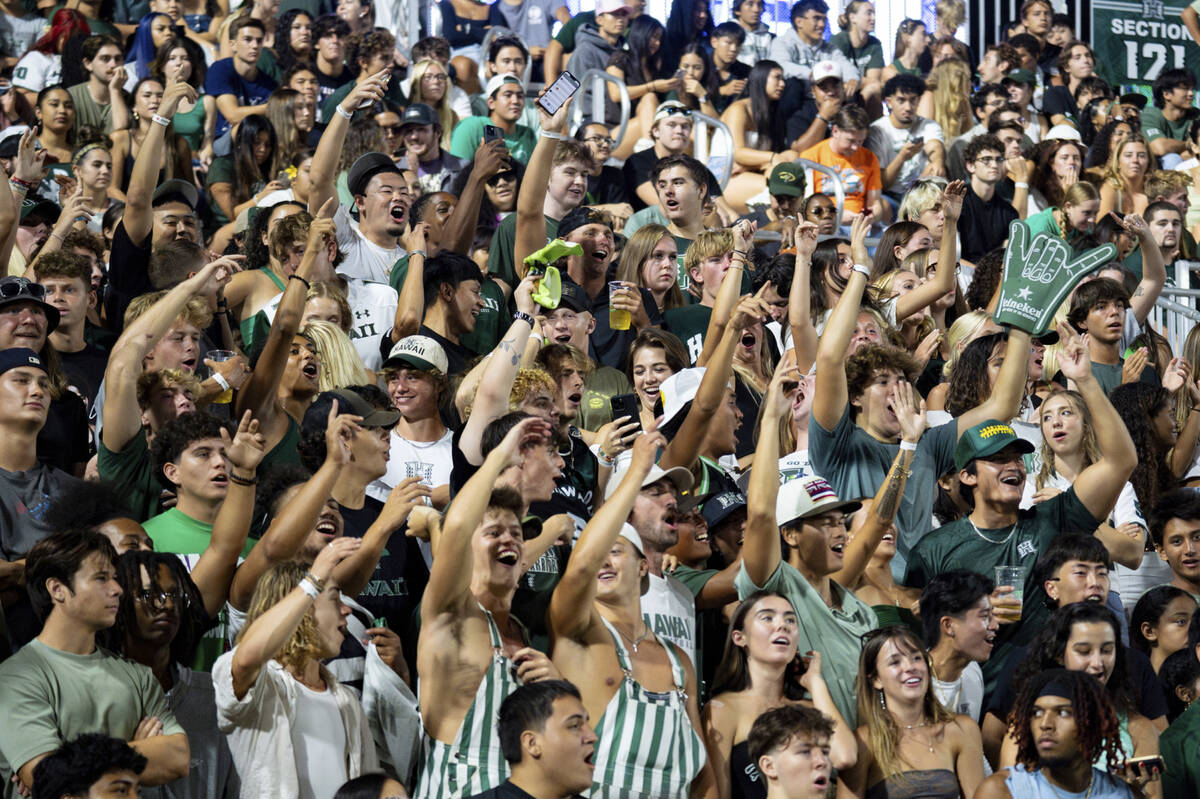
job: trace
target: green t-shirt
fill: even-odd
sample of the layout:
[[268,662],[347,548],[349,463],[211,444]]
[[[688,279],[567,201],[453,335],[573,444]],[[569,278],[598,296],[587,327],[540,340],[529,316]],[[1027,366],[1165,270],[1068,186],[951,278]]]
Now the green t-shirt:
[[704,337],[711,319],[712,307],[695,304],[669,309],[664,313],[664,328],[683,341],[693,365],[703,350]]
[[[828,432],[813,417],[809,424],[809,455],[814,472],[826,478],[838,497],[846,501],[872,497],[883,483],[899,449],[899,443],[885,443],[877,440],[855,424],[847,407],[838,423]],[[958,422],[953,421],[928,429],[919,442],[896,519],[900,539],[892,563],[893,574],[899,579],[904,573],[904,564],[917,541],[930,527],[934,499],[937,495],[937,479],[954,468],[953,452],[958,440]]]
[[881,42],[875,36],[868,36],[867,42],[860,48],[855,48],[850,41],[849,35],[845,30],[829,38],[830,44],[834,45],[856,68],[861,78],[868,69],[882,69],[884,65],[883,51]]
[[1061,237],[1062,233],[1054,217],[1053,213],[1055,209],[1053,207],[1049,207],[1044,210],[1030,216],[1024,221],[1029,228],[1031,236],[1043,232],[1053,237]]
[[1193,703],[1185,712],[1175,719],[1159,738],[1160,751],[1166,767],[1162,777],[1163,795],[1169,797],[1191,797],[1200,796],[1200,703]]
[[[450,153],[466,160],[472,160],[483,139],[484,126],[493,124],[488,116],[472,116],[461,120],[455,127],[451,137]],[[506,134],[504,138],[505,143],[513,157],[523,164],[527,164],[537,142],[537,136],[533,130],[519,123],[515,125],[513,134]]]
[[105,134],[110,134],[113,128],[111,104],[105,105],[99,105],[92,97],[86,82],[69,87],[67,91],[74,103],[75,114],[74,125],[75,133],[85,126],[93,128]]
[[911,550],[903,584],[923,589],[934,575],[955,569],[966,569],[991,578],[997,565],[1023,566],[1026,570],[1021,621],[1016,624],[1001,624],[990,660],[981,664],[987,693],[994,691],[1001,674],[1010,671],[1015,664],[1014,659],[1044,625],[1050,613],[1042,583],[1035,578],[1034,569],[1038,559],[1058,536],[1069,533],[1093,534],[1099,524],[1072,489],[1021,513],[1017,523],[1004,528],[976,530],[968,518],[958,520],[925,534]]
[[743,564],[735,580],[739,600],[758,590],[778,591],[791,602],[797,614],[800,627],[799,652],[818,651],[822,656],[822,672],[835,704],[844,719],[853,729],[857,722],[855,686],[862,635],[875,628],[877,621],[875,611],[838,583],[831,583],[835,598],[840,598],[840,608],[829,608],[821,596],[794,566],[782,561],[762,586],[755,585],[749,577]]
[[628,377],[622,372],[610,366],[600,366],[591,373],[585,383],[579,414],[580,418],[579,426],[586,430],[595,430],[612,420],[611,398],[620,394],[632,393],[633,389]]
[[235,185],[237,181],[235,164],[232,156],[221,156],[213,159],[207,174],[206,184],[209,188],[210,206],[218,225],[225,225],[229,220],[221,208],[211,190],[215,184],[224,183]]
[[1168,120],[1164,117],[1162,110],[1152,104],[1148,104],[1141,114],[1142,130],[1148,141],[1152,141],[1162,138],[1168,138],[1183,141],[1188,141],[1187,131],[1195,116],[1195,112],[1189,112],[1179,119],[1174,121]]
[[89,655],[77,655],[54,649],[35,639],[0,665],[0,703],[6,720],[0,729],[0,768],[6,798],[18,796],[11,779],[12,773],[35,757],[55,750],[65,742],[85,733],[103,733],[125,741],[131,740],[142,718],[157,717],[163,724],[162,735],[176,735],[184,732],[167,703],[164,693],[149,668],[98,648]]
[[[489,274],[481,280],[481,290],[485,305],[476,318],[474,331],[460,336],[459,343],[476,354],[481,355],[491,352],[500,341],[507,329],[505,308],[506,302],[501,288]],[[389,274],[389,285],[400,295],[407,275],[408,255],[400,257]]]
[[[146,521],[143,526],[153,542],[156,551],[176,554],[197,555],[203,553],[210,543],[213,525],[202,522],[181,512],[176,508],[172,508]],[[247,539],[242,551],[242,557],[248,556],[254,545],[255,541]]]
[[98,437],[98,469],[101,479],[114,483],[122,499],[130,509],[137,521],[143,522],[159,513],[162,487],[154,477],[145,432],[140,429],[123,449],[115,453],[111,451],[104,445],[102,436]]
[[[517,275],[515,264],[515,239],[516,213],[511,213],[500,222],[492,238],[488,261],[488,272],[514,289],[520,281]],[[546,232],[546,243],[552,241],[557,235],[559,220],[545,216]]]
[[595,13],[591,11],[587,11],[572,16],[570,20],[562,26],[559,32],[554,38],[562,45],[564,52],[569,53],[575,49],[575,36],[580,27],[584,25],[595,21]]

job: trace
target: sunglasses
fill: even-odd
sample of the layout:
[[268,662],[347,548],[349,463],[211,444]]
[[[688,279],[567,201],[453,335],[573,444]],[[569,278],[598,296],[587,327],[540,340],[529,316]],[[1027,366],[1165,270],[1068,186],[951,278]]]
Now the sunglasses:
[[28,295],[44,301],[47,292],[43,285],[30,281],[23,277],[14,277],[0,282],[0,298],[9,299],[23,295]]
[[516,181],[516,173],[513,171],[506,171],[493,176],[487,179],[486,184],[489,186],[494,187],[503,182],[512,182]]
[[836,215],[836,208],[829,206],[815,206],[808,209],[807,214],[810,216],[818,218],[832,217]]

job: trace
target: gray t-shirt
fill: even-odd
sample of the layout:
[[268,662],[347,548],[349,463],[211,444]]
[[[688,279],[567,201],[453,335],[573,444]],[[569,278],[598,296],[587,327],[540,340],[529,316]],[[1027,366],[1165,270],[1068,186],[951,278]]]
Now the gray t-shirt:
[[[873,497],[885,479],[899,448],[898,442],[893,444],[878,441],[853,422],[847,407],[833,431],[826,431],[813,417],[809,426],[809,455],[814,471],[828,480],[838,497],[844,500],[854,500]],[[937,493],[937,478],[953,469],[953,456],[958,434],[957,420],[926,430],[919,443],[905,487],[896,521],[900,538],[892,564],[893,573],[898,579],[904,574],[908,553],[931,525],[933,503]]]
[[194,671],[181,666],[173,666],[175,683],[166,696],[168,705],[187,735],[190,752],[190,769],[187,777],[159,787],[140,788],[141,799],[235,799],[239,796],[240,784],[226,737],[218,729],[216,721],[215,689],[210,674]]
[[555,21],[554,14],[559,7],[564,7],[562,0],[523,0],[516,6],[502,0],[496,4],[507,24],[528,47],[547,47],[551,37],[551,29]]
[[79,483],[78,479],[56,468],[39,463],[29,470],[21,471],[8,471],[0,468],[0,556],[7,560],[17,560],[23,557],[33,545],[54,531],[44,523],[43,518],[53,500]]

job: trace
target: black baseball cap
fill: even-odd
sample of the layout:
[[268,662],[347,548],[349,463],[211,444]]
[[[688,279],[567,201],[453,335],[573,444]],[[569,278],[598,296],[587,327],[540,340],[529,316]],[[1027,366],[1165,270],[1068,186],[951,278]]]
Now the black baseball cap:
[[152,207],[174,201],[182,201],[195,211],[199,204],[199,193],[194,183],[179,179],[172,179],[164,182],[155,189],[152,200]]
[[558,307],[566,307],[577,312],[591,311],[591,303],[581,286],[563,276],[561,283],[561,295]]
[[58,219],[61,212],[59,206],[52,202],[37,196],[25,198],[22,202],[20,220],[22,224],[35,224],[39,221],[43,222],[49,226],[53,226]]
[[431,107],[423,103],[415,103],[407,107],[402,116],[400,124],[401,128],[408,125],[433,125],[439,123],[436,115]]
[[359,157],[351,166],[348,173],[347,185],[352,195],[364,194],[370,179],[377,174],[384,173],[402,174],[402,170],[398,167],[390,156],[379,152],[369,152]]
[[40,357],[31,349],[19,347],[0,350],[0,375],[12,369],[29,366],[47,371]]
[[587,206],[579,206],[566,214],[561,220],[558,227],[556,237],[564,240],[573,230],[591,224],[603,224],[611,229],[611,225],[606,217],[597,209]]
[[355,392],[348,389],[338,389],[320,393],[306,411],[301,424],[301,435],[326,431],[328,416],[334,400],[338,406],[338,415],[347,414],[360,416],[362,420],[359,424],[364,427],[384,427],[389,428],[395,425],[402,415],[397,411],[379,409]]

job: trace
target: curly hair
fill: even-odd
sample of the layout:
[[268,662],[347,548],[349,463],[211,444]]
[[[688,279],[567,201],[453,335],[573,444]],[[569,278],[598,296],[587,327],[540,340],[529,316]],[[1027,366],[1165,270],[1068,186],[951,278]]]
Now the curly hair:
[[33,799],[57,799],[63,796],[84,796],[105,774],[128,771],[140,775],[146,767],[148,759],[123,740],[98,733],[85,733],[63,744],[38,762],[33,771],[34,786]]
[[[296,561],[278,562],[261,576],[255,588],[245,620],[237,639],[239,643],[254,622],[286,597],[303,579],[308,567]],[[292,635],[272,658],[285,666],[301,668],[310,660],[319,659],[323,653],[313,607],[310,606]]]
[[1170,402],[1170,395],[1164,388],[1139,382],[1120,385],[1111,392],[1109,398],[1128,429],[1137,453],[1138,461],[1129,480],[1133,486],[1138,502],[1143,509],[1155,507],[1159,495],[1173,489],[1178,482],[1166,464],[1167,447],[1156,439],[1150,420]]
[[170,655],[172,663],[187,664],[193,661],[196,647],[204,633],[216,621],[207,614],[202,596],[182,560],[175,554],[138,550],[129,550],[116,559],[116,578],[123,590],[115,625],[102,632],[102,646],[123,655],[129,635],[138,629],[135,604],[137,594],[144,588],[143,568],[148,578],[150,592],[162,593],[159,577],[161,569],[166,568],[174,580],[183,597],[175,606],[180,622],[179,629],[170,644]]
[[220,439],[222,430],[233,433],[228,423],[208,413],[200,411],[192,411],[180,415],[165,425],[155,436],[150,448],[152,468],[155,477],[164,488],[173,490],[178,487],[165,476],[164,469],[165,464],[176,462],[185,450],[194,442],[207,439]]
[[1108,163],[1112,150],[1111,141],[1116,128],[1123,124],[1129,127],[1134,136],[1140,133],[1140,122],[1137,118],[1112,119],[1104,125],[1096,132],[1084,166],[1088,168],[1096,167],[1103,169]]
[[313,67],[316,40],[315,31],[310,31],[310,42],[308,52],[301,54],[294,50],[291,45],[291,29],[296,19],[301,16],[309,17],[310,25],[314,22],[313,15],[303,8],[293,8],[284,12],[276,18],[274,34],[274,50],[277,55],[278,74],[282,74],[299,65]]
[[888,370],[900,372],[906,380],[913,381],[920,372],[918,365],[909,352],[898,347],[882,344],[871,344],[860,347],[846,362],[845,366],[849,399],[859,398],[880,371]]
[[1001,344],[1007,342],[1008,336],[1007,332],[989,334],[975,339],[965,347],[947,376],[949,386],[945,403],[945,410],[955,418],[984,403],[991,393],[992,387],[988,372],[988,363],[996,347]]
[[1067,683],[1072,694],[1078,750],[1089,763],[1095,763],[1103,753],[1109,763],[1121,763],[1123,751],[1120,740],[1120,727],[1117,714],[1103,687],[1094,677],[1082,672],[1074,672],[1059,668],[1051,668],[1034,675],[1023,683],[1013,683],[1021,686],[1007,720],[1010,735],[1015,738],[1017,745],[1016,760],[1032,770],[1037,767],[1039,760],[1032,724],[1035,703],[1044,688],[1052,682]]
[[89,480],[72,482],[69,487],[54,496],[43,518],[44,523],[51,529],[60,530],[77,526],[94,527],[119,518],[135,518],[115,483]]

